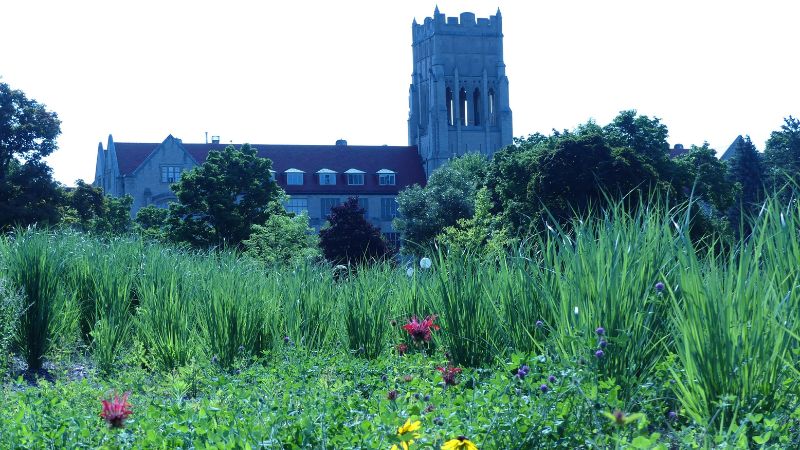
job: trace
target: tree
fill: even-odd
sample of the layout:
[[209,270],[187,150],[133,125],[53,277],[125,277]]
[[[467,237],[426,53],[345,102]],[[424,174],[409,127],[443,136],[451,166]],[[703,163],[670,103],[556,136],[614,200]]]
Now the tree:
[[75,189],[65,193],[63,207],[61,211],[61,223],[74,227],[86,232],[110,234],[124,234],[131,230],[132,224],[130,214],[133,198],[129,195],[117,198],[104,195],[101,188],[92,186],[81,180],[77,180]]
[[778,189],[788,182],[790,178],[800,183],[800,146],[800,120],[790,116],[784,119],[784,123],[779,131],[773,131],[766,143],[764,158],[767,167],[769,179],[774,190]]
[[357,197],[350,197],[344,204],[333,207],[327,224],[320,232],[320,240],[319,244],[325,258],[333,264],[360,264],[383,260],[391,253],[382,238],[379,229],[370,224],[364,217],[364,210],[359,206]]
[[696,197],[706,202],[717,211],[724,213],[732,206],[734,199],[734,186],[727,174],[727,166],[725,162],[716,157],[716,151],[709,147],[707,142],[700,147],[694,146],[686,153],[676,158],[676,162],[686,174],[686,179],[694,183],[692,187]]
[[760,155],[751,141],[749,135],[738,143],[734,155],[729,161],[728,172],[728,179],[734,186],[734,203],[729,212],[729,219],[734,229],[738,229],[743,216],[755,214],[763,197],[764,182],[765,180],[763,163]]
[[166,234],[168,214],[168,210],[164,208],[160,208],[153,205],[149,205],[138,210],[135,219],[135,229],[141,236],[158,240],[166,239]]
[[459,219],[456,225],[446,227],[441,234],[437,237],[437,241],[450,252],[466,252],[472,255],[496,255],[506,251],[517,241],[511,237],[507,229],[500,225],[497,218],[491,212],[491,202],[488,190],[484,187],[479,190],[476,195],[475,210],[473,217],[465,219]]
[[181,180],[171,186],[179,201],[170,205],[168,221],[171,239],[201,247],[220,246],[237,247],[250,236],[252,225],[265,223],[272,213],[282,213],[282,207],[277,203],[282,196],[282,191],[270,177],[271,160],[257,156],[257,150],[245,143],[239,150],[230,145],[221,151],[211,151],[203,164],[182,175]]
[[47,111],[45,106],[27,98],[22,91],[11,89],[6,83],[0,83],[0,230],[15,225],[27,225],[38,223],[55,224],[58,220],[58,207],[61,196],[53,179],[51,170],[42,159],[57,149],[56,137],[60,134],[60,122],[56,113]]
[[262,225],[254,225],[249,239],[243,242],[246,254],[270,266],[278,264],[288,264],[292,265],[315,259],[321,255],[317,247],[318,239],[313,229],[309,227],[308,215],[304,212],[300,215],[273,215]]
[[488,166],[487,160],[481,154],[469,154],[455,159],[447,165],[435,171],[424,188],[416,185],[401,192],[397,197],[399,217],[395,219],[394,226],[403,236],[403,241],[407,243],[406,248],[413,251],[416,247],[430,245],[436,236],[443,231],[445,227],[455,225],[459,219],[471,218],[475,209],[475,194],[482,185]]

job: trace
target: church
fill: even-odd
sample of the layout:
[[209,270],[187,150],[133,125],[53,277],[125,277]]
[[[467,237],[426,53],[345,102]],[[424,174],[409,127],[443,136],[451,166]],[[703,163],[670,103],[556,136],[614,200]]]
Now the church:
[[[341,139],[333,145],[274,145],[252,144],[259,156],[272,159],[272,178],[290,197],[285,206],[289,212],[308,212],[311,226],[318,230],[322,227],[331,208],[345,201],[348,197],[357,196],[368,221],[379,228],[389,241],[397,240],[391,221],[397,214],[396,197],[401,190],[414,184],[424,185],[428,176],[452,158],[469,153],[480,153],[487,156],[512,143],[512,116],[509,104],[509,91],[503,58],[502,18],[500,11],[488,18],[476,18],[473,13],[465,12],[456,17],[446,17],[436,7],[433,17],[426,17],[422,24],[412,22],[413,68],[409,93],[408,146],[354,146]],[[211,143],[186,143],[171,135],[159,143],[115,142],[110,135],[104,148],[102,141],[98,146],[94,185],[103,189],[108,196],[133,196],[132,214],[149,205],[164,207],[176,199],[169,186],[180,179],[181,174],[203,163],[210,151],[224,149],[218,137],[212,137]]]

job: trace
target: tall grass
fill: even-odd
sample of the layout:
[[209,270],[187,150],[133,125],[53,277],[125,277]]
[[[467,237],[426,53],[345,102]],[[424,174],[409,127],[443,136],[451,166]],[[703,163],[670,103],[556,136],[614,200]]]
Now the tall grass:
[[193,301],[197,288],[196,273],[193,269],[194,259],[179,252],[152,246],[145,249],[141,273],[136,283],[136,291],[140,302],[136,319],[136,334],[144,345],[156,368],[171,370],[184,365],[196,354],[197,336],[195,324],[197,309]]
[[62,288],[62,278],[63,261],[54,238],[50,233],[33,231],[18,231],[13,238],[13,242],[8,247],[6,258],[8,279],[22,290],[26,300],[24,312],[21,316],[17,338],[17,346],[24,357],[30,371],[41,369],[44,357],[57,336],[58,312],[66,309],[66,296]]
[[[552,343],[563,358],[594,363],[605,376],[614,377],[625,387],[632,388],[649,375],[670,346],[672,338],[669,325],[670,302],[654,291],[654,284],[660,281],[669,284],[675,266],[676,235],[671,215],[664,213],[662,209],[641,207],[636,213],[627,213],[621,205],[615,205],[600,218],[584,221],[576,220],[569,232],[561,229],[550,232],[540,242],[543,258],[541,263],[544,271],[552,271],[552,276],[545,277],[544,288],[553,330]],[[602,327],[602,336],[596,332]]]
[[216,356],[221,366],[225,368],[232,367],[237,357],[248,355],[257,356],[272,345],[272,335],[267,324],[272,320],[270,299],[264,295],[269,291],[264,287],[263,276],[255,265],[244,264],[232,255],[224,254],[217,257],[210,257],[205,264],[198,264],[199,274],[199,285],[197,293],[197,308],[199,312],[199,324],[205,344],[211,355]]
[[680,288],[672,298],[673,322],[677,332],[677,353],[683,370],[674,372],[677,394],[686,412],[697,422],[722,429],[735,425],[745,412],[770,411],[785,399],[780,389],[788,374],[785,366],[791,363],[791,350],[797,348],[797,343],[790,332],[798,327],[797,259],[790,265],[784,253],[797,255],[797,233],[800,226],[797,210],[783,211],[775,202],[769,202],[755,223],[752,234],[727,257],[697,255],[690,242],[684,240],[684,251],[678,253],[681,266],[678,278]]
[[392,269],[388,266],[380,266],[371,270],[361,270],[351,276],[349,280],[338,288],[339,303],[344,306],[343,314],[346,328],[347,343],[350,351],[360,356],[371,359],[378,357],[384,349],[388,330],[388,325],[392,310],[389,295],[394,275]]
[[301,265],[292,269],[270,273],[271,298],[276,300],[279,307],[278,316],[273,324],[274,336],[286,336],[294,343],[305,349],[318,350],[329,348],[334,344],[338,344],[343,329],[341,325],[342,321],[339,315],[339,305],[336,304],[335,283],[331,272],[311,265]]
[[8,365],[11,346],[16,333],[20,317],[23,311],[24,299],[23,295],[7,281],[0,276],[0,373],[1,375]]

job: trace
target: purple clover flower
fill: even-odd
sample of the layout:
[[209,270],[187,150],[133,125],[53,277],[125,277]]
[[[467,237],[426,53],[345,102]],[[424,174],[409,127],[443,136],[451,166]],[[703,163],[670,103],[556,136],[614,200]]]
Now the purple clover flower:
[[655,284],[655,289],[657,293],[659,293],[663,292],[665,288],[665,284],[662,282],[660,281]]
[[555,383],[557,379],[556,378],[554,375],[550,375],[548,378],[548,381],[551,383]]
[[602,349],[598,349],[595,353],[595,357],[599,359],[603,357],[604,355],[604,351]]
[[669,411],[668,415],[668,419],[671,421],[674,421],[678,419],[678,415],[677,412],[673,411]]
[[605,329],[602,327],[598,327],[595,331],[598,336],[603,336],[605,333]]
[[544,321],[538,320],[536,322],[536,327],[539,328],[543,327],[544,323],[542,322]]
[[549,388],[547,384],[542,384],[540,387],[541,392],[543,393],[547,393],[549,390]]
[[606,340],[602,339],[599,342],[599,346],[602,348],[606,348],[606,347],[608,344]]

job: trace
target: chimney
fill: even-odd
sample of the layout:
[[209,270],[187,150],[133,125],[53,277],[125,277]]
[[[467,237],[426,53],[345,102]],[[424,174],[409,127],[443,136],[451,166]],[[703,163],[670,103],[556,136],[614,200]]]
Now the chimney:
[[219,144],[220,142],[220,136],[212,136],[211,138],[212,144]]
[[341,146],[343,147],[348,145],[346,140],[342,139],[337,139],[335,143],[336,146]]

